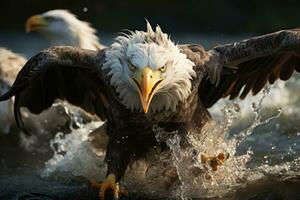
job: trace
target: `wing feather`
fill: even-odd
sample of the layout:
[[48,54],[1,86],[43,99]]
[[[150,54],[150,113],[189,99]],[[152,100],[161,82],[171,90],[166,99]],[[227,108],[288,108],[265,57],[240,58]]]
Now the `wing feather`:
[[208,72],[210,68],[220,68],[214,71],[221,73],[217,76],[221,79],[214,82],[210,80],[210,73],[205,74],[207,78],[202,81],[199,87],[199,96],[206,107],[210,107],[221,98],[228,97],[232,99],[239,97],[242,99],[246,97],[251,91],[254,96],[264,88],[266,84],[273,84],[277,79],[287,80],[292,76],[295,71],[300,72],[300,29],[295,29],[291,30],[285,30],[244,40],[240,42],[218,46],[209,51],[211,56],[205,63]]
[[84,50],[72,47],[53,47],[43,51],[30,59],[20,71],[13,85],[7,93],[0,97],[0,101],[3,101],[15,96],[14,109],[15,107],[15,116],[17,124],[25,131],[20,112],[20,107],[26,107],[33,113],[37,114],[50,107],[56,99],[66,100],[71,103],[82,108],[87,112],[98,115],[103,120],[106,118],[105,113],[105,107],[102,101],[103,91],[105,84],[101,68],[104,61],[104,55],[105,49],[98,51]]

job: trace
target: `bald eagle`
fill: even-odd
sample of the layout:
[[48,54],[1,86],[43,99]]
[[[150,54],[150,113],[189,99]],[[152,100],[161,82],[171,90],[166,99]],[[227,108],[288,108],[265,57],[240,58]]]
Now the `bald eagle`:
[[34,15],[27,19],[25,27],[26,27],[26,32],[38,32],[45,36],[49,41],[51,46],[59,45],[63,45],[80,47],[86,49],[96,50],[105,47],[100,42],[95,30],[89,23],[80,20],[73,14],[67,10],[58,9],[54,10],[51,10],[38,15]]
[[112,190],[115,199],[119,199],[121,191],[118,183],[123,176],[126,168],[132,160],[141,159],[153,147],[159,144],[155,137],[154,125],[168,131],[172,131],[184,138],[191,129],[201,129],[211,118],[207,109],[220,99],[226,97],[233,99],[237,97],[244,98],[250,91],[255,96],[267,83],[272,84],[278,79],[286,80],[290,78],[294,71],[300,72],[300,29],[284,30],[230,44],[220,45],[206,51],[201,45],[195,44],[176,45],[167,34],[163,32],[158,25],[154,31],[148,22],[146,31],[133,31],[118,37],[110,47],[96,51],[79,49],[72,47],[53,47],[45,50],[30,59],[21,70],[10,90],[0,97],[0,102],[15,96],[14,104],[17,122],[22,129],[22,120],[18,114],[20,107],[26,107],[34,113],[38,113],[51,106],[55,99],[65,99],[71,103],[79,106],[89,112],[97,114],[100,118],[107,121],[106,131],[109,137],[106,155],[106,161],[108,166],[106,179],[100,186],[100,196],[102,200],[108,190]]

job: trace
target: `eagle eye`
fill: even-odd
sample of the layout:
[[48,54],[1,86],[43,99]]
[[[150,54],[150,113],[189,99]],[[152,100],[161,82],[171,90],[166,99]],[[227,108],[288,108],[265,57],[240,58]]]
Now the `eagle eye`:
[[134,71],[136,68],[137,67],[132,64],[129,64],[129,67],[131,71]]
[[44,16],[44,19],[48,21],[54,21],[56,19],[54,17],[50,16]]
[[164,66],[163,66],[158,69],[162,72],[165,72],[166,71],[166,67]]

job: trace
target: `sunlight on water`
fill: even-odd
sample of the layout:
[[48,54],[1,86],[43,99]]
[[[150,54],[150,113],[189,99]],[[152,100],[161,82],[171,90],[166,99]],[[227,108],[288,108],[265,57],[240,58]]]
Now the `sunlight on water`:
[[[145,160],[134,163],[131,168],[127,169],[123,182],[129,190],[151,198],[160,198],[169,197],[184,200],[192,198],[209,198],[214,197],[219,198],[228,197],[238,189],[269,177],[275,177],[280,180],[298,176],[300,169],[299,144],[300,138],[300,132],[295,133],[295,125],[299,123],[299,96],[294,91],[300,84],[299,80],[295,79],[285,84],[281,82],[272,88],[267,88],[256,98],[252,97],[242,102],[238,101],[234,102],[223,101],[210,110],[217,120],[206,124],[200,135],[198,130],[192,130],[188,133],[187,138],[181,138],[175,133],[166,132],[158,127],[154,127],[156,138],[159,142],[166,142],[170,150],[169,152],[162,152],[160,147],[156,147],[148,153]],[[53,158],[46,163],[42,176],[47,177],[59,176],[67,174],[71,176],[82,176],[88,179],[104,180],[106,168],[104,161],[104,154],[96,155],[89,138],[89,133],[102,124],[102,122],[94,122],[84,125],[80,125],[80,129],[74,130],[69,134],[58,133],[50,143],[55,153]],[[189,142],[189,146],[181,145]]]

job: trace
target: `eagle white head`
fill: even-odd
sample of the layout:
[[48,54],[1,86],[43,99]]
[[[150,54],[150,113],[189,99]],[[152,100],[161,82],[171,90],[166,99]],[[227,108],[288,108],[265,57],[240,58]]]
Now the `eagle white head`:
[[51,46],[60,45],[74,46],[86,49],[90,49],[94,50],[98,49],[100,45],[98,37],[96,35],[96,30],[88,23],[80,20],[74,15],[67,10],[56,9],[58,10],[51,10],[38,15],[34,15],[27,19],[26,24],[26,31],[31,32],[35,31],[39,32],[49,39]]
[[137,31],[117,37],[111,48],[106,53],[106,62],[103,69],[108,69],[108,73],[111,77],[111,85],[114,86],[122,102],[128,109],[148,112],[157,112],[163,110],[175,110],[179,102],[187,99],[191,92],[191,79],[197,75],[193,69],[194,63],[188,59],[186,55],[180,52],[180,49],[170,39],[168,35],[162,32],[161,28],[157,26],[155,32],[147,21],[147,31]]

